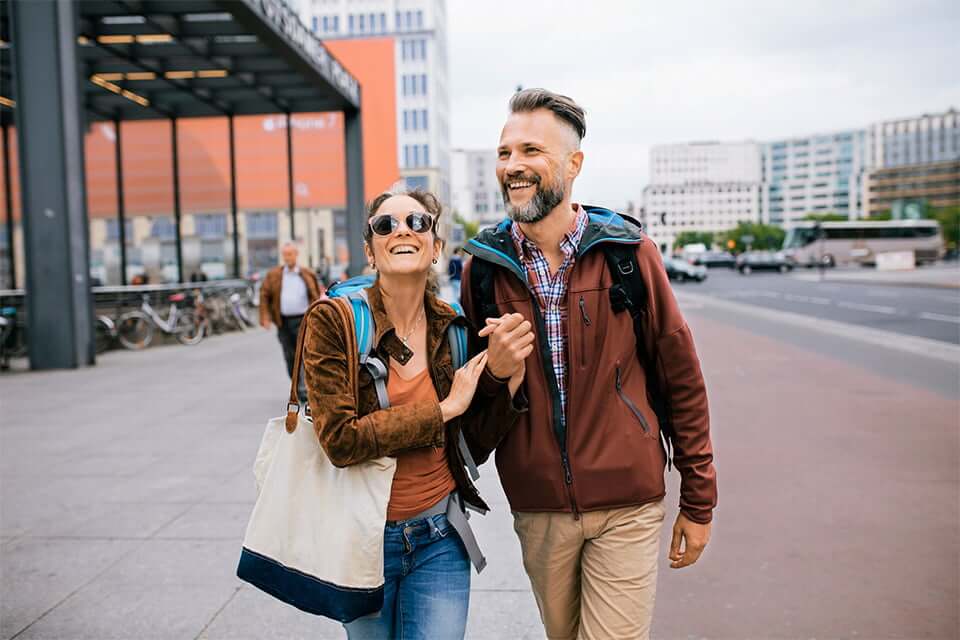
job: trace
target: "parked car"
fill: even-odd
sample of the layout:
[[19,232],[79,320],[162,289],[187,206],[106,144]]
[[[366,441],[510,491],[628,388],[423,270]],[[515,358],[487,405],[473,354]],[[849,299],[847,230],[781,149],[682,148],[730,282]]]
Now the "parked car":
[[746,275],[758,270],[777,271],[781,273],[786,273],[792,270],[794,266],[782,253],[769,251],[751,251],[738,255],[736,263],[736,267],[741,274]]
[[707,277],[707,270],[705,266],[693,265],[683,260],[674,258],[668,258],[664,257],[664,264],[669,280],[676,280],[681,282],[689,280],[693,280],[697,282],[703,282]]
[[692,263],[696,265],[702,265],[708,268],[721,267],[734,268],[736,265],[736,259],[732,254],[726,251],[706,251],[694,256]]

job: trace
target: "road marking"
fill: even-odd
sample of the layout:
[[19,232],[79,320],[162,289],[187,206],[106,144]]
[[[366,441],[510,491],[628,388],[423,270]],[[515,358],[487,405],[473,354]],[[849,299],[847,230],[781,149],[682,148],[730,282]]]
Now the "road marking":
[[960,346],[942,341],[924,338],[842,322],[813,317],[798,313],[769,309],[751,304],[715,298],[707,295],[678,292],[676,296],[681,303],[693,302],[742,314],[754,318],[760,318],[840,337],[850,340],[873,345],[882,348],[905,352],[951,363],[960,363]]
[[855,310],[864,311],[894,315],[898,313],[896,309],[892,307],[846,302],[841,301],[835,304],[839,307]]
[[827,305],[831,304],[831,300],[827,298],[807,296],[789,294],[785,294],[784,299],[788,301],[803,302],[822,305]]
[[960,325],[960,317],[949,316],[935,313],[924,312],[919,314],[919,317],[924,319],[931,320],[956,323]]
[[900,293],[878,290],[867,290],[866,294],[871,297],[896,298],[900,297]]

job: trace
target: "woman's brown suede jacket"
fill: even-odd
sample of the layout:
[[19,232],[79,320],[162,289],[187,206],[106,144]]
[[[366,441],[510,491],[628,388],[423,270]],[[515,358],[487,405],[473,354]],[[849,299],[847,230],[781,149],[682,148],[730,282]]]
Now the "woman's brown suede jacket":
[[[303,359],[309,403],[314,426],[322,446],[333,464],[343,467],[421,447],[446,447],[448,463],[463,499],[482,510],[488,509],[467,474],[457,443],[461,428],[478,464],[494,449],[526,409],[526,401],[521,389],[512,399],[506,384],[483,372],[471,406],[465,414],[444,424],[438,402],[429,400],[380,410],[372,377],[360,364],[349,302],[343,299],[332,299],[313,304],[305,319]],[[428,367],[438,398],[445,398],[449,393],[453,378],[452,360],[446,331],[452,321],[463,322],[447,304],[428,291],[425,295],[425,315],[427,326]],[[386,364],[390,357],[405,364],[413,354],[399,339],[384,309],[381,291],[377,280],[367,291],[369,304],[376,326],[374,350]],[[470,328],[471,344],[475,342],[475,332]]]

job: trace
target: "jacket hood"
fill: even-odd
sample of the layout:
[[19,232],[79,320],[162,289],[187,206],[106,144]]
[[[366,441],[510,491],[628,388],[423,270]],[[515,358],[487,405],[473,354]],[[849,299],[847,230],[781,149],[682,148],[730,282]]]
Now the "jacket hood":
[[[581,205],[588,215],[589,221],[578,246],[577,257],[581,257],[594,247],[604,243],[639,244],[643,242],[645,237],[640,225],[633,218],[626,217],[606,208],[589,205]],[[486,228],[464,246],[464,251],[474,256],[503,266],[513,271],[525,282],[526,276],[517,256],[510,232],[512,221],[509,217],[494,227]]]

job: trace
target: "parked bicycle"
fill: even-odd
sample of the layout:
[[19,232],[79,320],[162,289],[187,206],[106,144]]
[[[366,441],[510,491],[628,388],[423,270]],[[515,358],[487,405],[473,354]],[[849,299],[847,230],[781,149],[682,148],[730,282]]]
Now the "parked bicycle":
[[[167,297],[170,304],[167,318],[163,318],[150,304],[148,295],[143,296],[141,309],[123,314],[117,322],[117,336],[120,342],[125,348],[133,350],[144,349],[150,345],[157,329],[168,335],[174,336],[180,344],[191,345],[199,343],[206,333],[204,323],[190,306],[184,293],[178,293]],[[178,307],[178,303],[183,303],[185,308]]]
[[19,358],[27,355],[26,329],[23,323],[18,320],[16,307],[1,307],[0,312],[0,370],[9,370],[11,358]]

